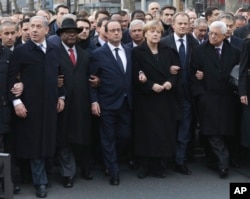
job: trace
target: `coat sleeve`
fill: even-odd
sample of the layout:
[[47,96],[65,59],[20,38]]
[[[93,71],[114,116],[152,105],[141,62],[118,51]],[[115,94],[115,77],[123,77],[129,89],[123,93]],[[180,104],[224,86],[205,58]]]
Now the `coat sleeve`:
[[198,56],[198,52],[199,48],[197,48],[193,50],[191,56],[190,72],[191,78],[191,91],[193,95],[193,96],[197,96],[203,93],[204,93],[204,89],[202,85],[202,81],[204,80],[198,80],[195,75],[197,71],[198,70],[202,71],[200,64],[200,60],[199,62],[200,57]]
[[132,64],[133,62],[132,73],[133,83],[137,91],[138,89],[140,92],[149,93],[153,90],[152,89],[154,82],[153,82],[149,80],[148,79],[145,83],[141,83],[138,78],[140,70],[141,71],[143,71],[141,63],[141,59],[143,59],[143,57],[139,55],[138,51],[137,51],[133,49],[132,54]]
[[250,93],[247,93],[248,81],[248,72],[250,65],[250,40],[246,40],[243,44],[242,49],[240,62],[239,77],[239,85],[238,83],[239,95],[241,96],[245,96]]

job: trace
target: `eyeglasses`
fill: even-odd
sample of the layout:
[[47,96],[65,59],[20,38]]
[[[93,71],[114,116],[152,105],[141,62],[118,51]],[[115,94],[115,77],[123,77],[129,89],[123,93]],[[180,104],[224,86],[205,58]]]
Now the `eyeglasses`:
[[112,33],[118,32],[119,34],[122,30],[119,28],[115,29],[113,29],[107,30]]

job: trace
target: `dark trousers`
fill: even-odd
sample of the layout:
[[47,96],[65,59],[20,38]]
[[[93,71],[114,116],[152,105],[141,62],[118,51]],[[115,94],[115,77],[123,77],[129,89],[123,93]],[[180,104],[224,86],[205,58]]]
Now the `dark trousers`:
[[131,115],[128,104],[126,98],[125,98],[123,103],[121,107],[117,110],[109,110],[101,109],[100,126],[100,136],[103,156],[105,165],[109,172],[111,176],[117,176],[119,173],[119,168],[118,163],[117,154],[120,154],[124,149],[130,137],[131,129]]
[[217,159],[218,163],[218,167],[219,169],[224,168],[229,168],[229,154],[228,149],[225,143],[224,138],[223,136],[217,135],[210,135],[212,136],[208,136],[208,141],[211,147],[211,151],[213,152]]
[[31,159],[30,161],[31,167],[31,171],[34,185],[36,186],[39,185],[47,185],[48,183],[47,174],[45,166],[45,160],[43,159]]
[[176,164],[181,165],[185,163],[187,154],[188,145],[191,138],[191,132],[190,132],[192,117],[192,110],[191,103],[187,100],[183,99],[182,102],[183,115],[183,119],[179,121],[177,136],[176,156]]

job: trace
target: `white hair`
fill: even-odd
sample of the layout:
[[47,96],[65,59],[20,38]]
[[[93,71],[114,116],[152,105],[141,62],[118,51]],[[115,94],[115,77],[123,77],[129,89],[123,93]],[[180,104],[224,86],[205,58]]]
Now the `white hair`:
[[210,28],[219,28],[221,30],[222,34],[226,34],[227,30],[227,27],[225,23],[221,21],[215,21],[211,23]]
[[129,30],[131,30],[134,26],[138,25],[142,25],[143,28],[145,24],[142,20],[134,19],[136,20],[134,20],[130,23]]

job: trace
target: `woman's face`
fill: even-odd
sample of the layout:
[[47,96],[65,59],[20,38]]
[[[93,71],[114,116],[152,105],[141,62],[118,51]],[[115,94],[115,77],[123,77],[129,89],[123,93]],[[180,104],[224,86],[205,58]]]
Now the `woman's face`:
[[152,28],[148,30],[147,31],[145,34],[145,38],[146,38],[148,43],[154,44],[159,43],[159,42],[161,38],[162,33],[161,32],[160,28],[159,28],[155,27],[157,28]]

